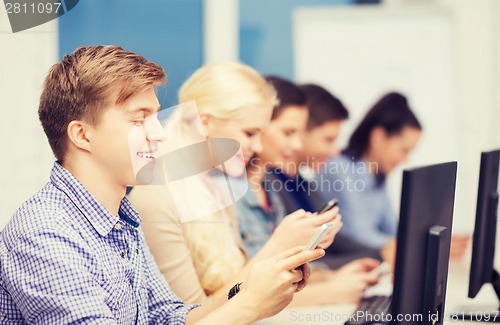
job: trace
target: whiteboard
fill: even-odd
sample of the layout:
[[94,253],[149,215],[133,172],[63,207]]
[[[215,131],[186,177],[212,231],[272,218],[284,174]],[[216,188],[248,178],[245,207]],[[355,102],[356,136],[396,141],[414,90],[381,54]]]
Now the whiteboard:
[[[433,6],[420,6],[409,9],[379,6],[361,6],[354,8],[324,7],[300,8],[294,12],[294,57],[295,79],[300,83],[316,83],[326,88],[339,98],[349,110],[351,118],[343,125],[338,145],[343,148],[353,130],[367,111],[381,96],[390,91],[399,91],[407,96],[410,104],[424,128],[421,140],[407,163],[391,174],[388,180],[389,192],[395,211],[399,213],[402,169],[408,167],[461,159],[460,145],[462,140],[458,110],[458,62],[456,47],[455,22],[452,14],[444,8]],[[459,166],[455,212],[455,226],[463,217],[465,200],[461,200],[461,189],[472,184],[463,184],[466,179],[461,177]]]

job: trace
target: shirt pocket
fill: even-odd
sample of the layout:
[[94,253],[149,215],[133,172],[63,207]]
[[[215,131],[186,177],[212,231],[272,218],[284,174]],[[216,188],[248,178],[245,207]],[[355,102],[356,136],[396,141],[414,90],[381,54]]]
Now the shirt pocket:
[[132,286],[128,278],[121,277],[114,278],[109,278],[104,280],[101,285],[105,293],[105,303],[108,307],[119,324],[125,324],[129,325],[135,323],[137,311],[137,305]]
[[137,304],[138,311],[137,320],[136,324],[140,324],[140,325],[144,324],[148,324],[148,312],[149,308],[148,299],[149,291],[147,287],[142,286],[141,285],[139,295],[140,293],[140,299],[138,299]]

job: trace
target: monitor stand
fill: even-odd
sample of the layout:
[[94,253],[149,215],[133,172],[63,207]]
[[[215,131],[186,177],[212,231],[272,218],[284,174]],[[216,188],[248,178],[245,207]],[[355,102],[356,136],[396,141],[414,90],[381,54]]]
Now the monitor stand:
[[449,244],[451,235],[451,231],[445,227],[437,225],[429,229],[427,241],[426,265],[423,302],[423,316],[422,325],[443,324],[443,317],[447,279],[448,269]]
[[[476,321],[500,323],[500,304],[495,305],[481,306],[481,305],[461,307],[457,312],[451,315],[452,319],[457,320]],[[488,216],[490,220],[490,225],[492,225],[490,236],[494,237],[496,230],[497,211],[499,198],[497,192],[489,196],[488,209]],[[500,275],[493,267],[493,269],[489,283],[490,282],[494,289],[498,300],[500,303]],[[494,245],[491,247],[486,248],[491,250],[488,254],[494,256]]]
[[[460,307],[459,310],[451,315],[451,319],[458,320],[484,322],[500,323],[500,305],[475,305],[469,305],[464,307]],[[500,276],[498,272],[494,269],[491,283],[500,302]]]

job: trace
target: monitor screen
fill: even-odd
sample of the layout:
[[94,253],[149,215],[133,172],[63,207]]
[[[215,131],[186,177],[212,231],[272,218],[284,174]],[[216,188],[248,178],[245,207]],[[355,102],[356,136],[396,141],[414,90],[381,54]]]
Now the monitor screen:
[[[453,213],[456,181],[457,165],[456,161],[403,171],[400,218],[398,232],[394,287],[391,312],[392,316],[392,323],[417,324],[432,324],[434,319],[430,316],[438,310],[440,323],[444,309]],[[405,317],[399,320],[395,317]]]
[[478,192],[476,210],[476,216],[473,240],[473,246],[470,270],[469,289],[468,297],[474,298],[484,284],[493,282],[494,268],[495,241],[496,233],[498,193],[498,184],[499,168],[500,150],[489,152],[482,152],[481,157],[480,170]]

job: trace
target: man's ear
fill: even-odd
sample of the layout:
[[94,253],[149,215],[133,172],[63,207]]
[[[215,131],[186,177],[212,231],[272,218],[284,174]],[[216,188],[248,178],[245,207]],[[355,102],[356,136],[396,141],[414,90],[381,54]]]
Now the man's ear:
[[82,121],[74,120],[69,123],[67,129],[67,133],[70,143],[71,143],[78,148],[86,151],[90,151],[90,141],[88,137],[89,135],[89,124]]
[[210,131],[213,126],[213,121],[214,123],[213,116],[207,113],[201,113],[200,116],[201,123],[205,137],[209,137]]

